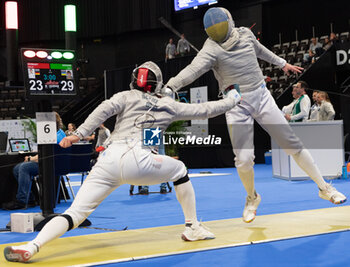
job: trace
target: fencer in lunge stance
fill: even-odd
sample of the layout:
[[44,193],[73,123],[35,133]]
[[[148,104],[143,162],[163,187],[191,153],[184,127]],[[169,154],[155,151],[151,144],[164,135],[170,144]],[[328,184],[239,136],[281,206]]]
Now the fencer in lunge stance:
[[[54,218],[46,224],[42,230],[34,240],[24,245],[5,248],[4,253],[7,260],[24,262],[29,260],[44,245],[50,241],[61,236],[67,231],[77,227],[85,220],[110,193],[122,184],[145,185],[157,184],[170,181],[174,182],[175,189],[177,198],[182,207],[185,219],[185,230],[182,234],[182,238],[186,241],[192,241],[215,238],[214,234],[207,230],[197,221],[194,190],[187,174],[187,170],[183,162],[164,155],[154,154],[151,147],[142,146],[142,136],[143,128],[155,128],[159,130],[165,130],[170,123],[177,120],[202,119],[219,115],[233,108],[240,101],[241,95],[235,90],[231,90],[223,100],[196,104],[187,104],[178,102],[168,96],[160,97],[166,93],[166,89],[162,89],[162,74],[158,66],[152,62],[146,62],[134,70],[132,75],[131,90],[118,93],[102,103],[91,113],[83,124],[75,131],[74,135],[65,138],[59,143],[63,148],[68,147],[89,134],[111,116],[117,115],[115,127],[110,138],[110,144],[100,156],[83,184],[70,208],[61,215]],[[153,134],[158,134],[155,129]]]
[[209,38],[205,42],[202,48],[192,62],[177,75],[169,80],[166,86],[176,91],[194,81],[209,70],[213,70],[221,92],[235,84],[239,85],[242,95],[242,102],[226,113],[226,120],[235,157],[235,164],[240,178],[247,192],[247,197],[242,219],[247,223],[254,220],[257,208],[261,200],[261,196],[256,193],[254,185],[254,170],[253,123],[254,119],[265,129],[281,148],[283,148],[312,179],[318,185],[320,197],[336,204],[346,202],[346,197],[329,184],[325,182],[319,170],[309,152],[305,149],[288,124],[265,85],[263,74],[258,64],[257,58],[278,66],[286,73],[299,73],[304,69],[289,64],[283,59],[277,56],[261,44],[250,30],[244,27],[236,28],[233,20],[229,11],[223,8],[210,8],[205,14],[203,20],[205,30]]

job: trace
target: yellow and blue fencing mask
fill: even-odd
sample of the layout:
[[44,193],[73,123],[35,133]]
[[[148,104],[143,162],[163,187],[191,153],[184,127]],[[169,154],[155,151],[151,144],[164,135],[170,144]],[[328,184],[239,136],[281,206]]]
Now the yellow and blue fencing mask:
[[216,8],[210,8],[205,14],[203,20],[204,27],[207,34],[211,39],[215,41],[220,43],[226,40],[231,30],[231,27],[234,26],[232,18],[230,14],[227,10],[223,8],[219,8],[215,7]]

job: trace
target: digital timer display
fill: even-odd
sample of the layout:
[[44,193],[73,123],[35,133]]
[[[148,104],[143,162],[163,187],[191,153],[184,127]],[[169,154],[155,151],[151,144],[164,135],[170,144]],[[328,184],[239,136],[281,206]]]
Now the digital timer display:
[[[74,55],[72,51],[61,50],[61,51],[45,49],[45,51],[33,49],[29,50],[22,51],[22,61],[23,65],[25,86],[26,86],[28,96],[42,96],[53,95],[55,96],[76,95],[76,85],[75,64]],[[44,52],[46,53],[46,57],[43,57]],[[65,57],[62,55],[66,55],[70,54]]]
[[43,63],[37,63],[27,62],[28,76],[28,81],[30,86],[29,90],[30,90],[32,94],[40,94],[43,92],[51,92],[51,94],[62,94],[74,91],[73,72],[72,68],[72,64]]

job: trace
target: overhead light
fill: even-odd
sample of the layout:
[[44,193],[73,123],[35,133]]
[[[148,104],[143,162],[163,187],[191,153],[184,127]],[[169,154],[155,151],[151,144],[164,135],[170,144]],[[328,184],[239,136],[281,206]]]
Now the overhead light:
[[76,32],[76,6],[74,5],[65,5],[64,8],[65,26],[65,31],[68,32]]
[[61,52],[55,51],[51,53],[52,58],[57,59],[63,58],[61,57],[63,56]]
[[17,6],[17,2],[13,1],[8,1],[6,2],[5,3],[6,24],[6,29],[18,29],[18,19]]
[[25,57],[30,58],[31,58],[35,57],[36,53],[34,51],[30,50],[25,50],[27,51],[23,51],[25,52],[23,53]]
[[45,51],[37,51],[36,54],[37,57],[40,58],[47,58],[48,57],[48,53]]
[[64,52],[63,55],[64,58],[67,59],[73,59],[74,58],[74,54],[71,52]]

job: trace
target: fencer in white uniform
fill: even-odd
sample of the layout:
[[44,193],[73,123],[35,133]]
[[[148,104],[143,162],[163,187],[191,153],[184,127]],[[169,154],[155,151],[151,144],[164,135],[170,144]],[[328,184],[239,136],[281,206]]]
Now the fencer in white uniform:
[[217,116],[233,108],[240,101],[241,95],[235,90],[231,90],[223,100],[196,104],[187,104],[178,102],[168,96],[162,97],[167,91],[163,92],[162,73],[154,62],[146,62],[134,70],[132,75],[131,90],[118,93],[102,103],[91,113],[83,124],[75,131],[74,135],[67,137],[60,142],[61,147],[68,147],[82,138],[90,134],[109,117],[117,114],[117,118],[114,130],[111,134],[108,147],[102,153],[78,192],[76,197],[71,206],[61,215],[50,220],[34,240],[25,245],[14,247],[6,247],[4,253],[7,260],[24,262],[29,260],[46,243],[62,235],[68,230],[78,227],[97,207],[110,193],[122,184],[145,185],[157,184],[173,180],[177,198],[182,207],[185,219],[185,230],[181,237],[186,241],[192,241],[215,238],[214,234],[205,229],[197,220],[196,214],[194,190],[187,174],[187,170],[184,163],[169,156],[154,154],[152,147],[142,145],[143,128],[155,128],[153,134],[157,135],[159,130],[165,130],[170,123],[177,120],[203,119]]
[[285,60],[277,56],[261,44],[250,30],[244,27],[236,28],[233,20],[229,11],[223,8],[210,8],[205,14],[203,19],[205,30],[209,38],[205,42],[202,48],[192,62],[177,75],[168,81],[167,86],[175,91],[191,83],[208,71],[212,69],[219,85],[219,91],[222,92],[233,85],[238,84],[241,90],[242,96],[242,102],[226,113],[226,119],[235,157],[235,164],[240,178],[247,192],[246,204],[243,213],[243,219],[246,223],[254,220],[257,208],[261,199],[260,195],[256,193],[254,185],[254,168],[253,121],[256,120],[285,151],[292,156],[299,166],[315,181],[319,188],[319,196],[336,204],[345,202],[346,197],[329,184],[325,182],[319,170],[309,152],[305,149],[288,124],[265,85],[264,77],[258,64],[257,57],[279,67],[289,75],[289,72],[300,73],[302,68],[288,64]]

